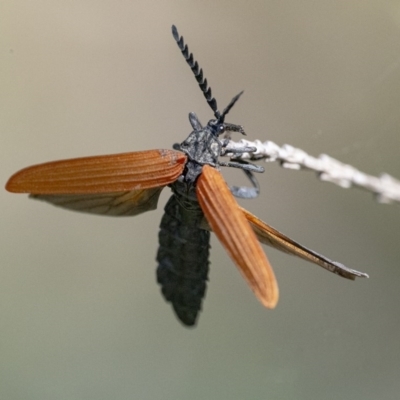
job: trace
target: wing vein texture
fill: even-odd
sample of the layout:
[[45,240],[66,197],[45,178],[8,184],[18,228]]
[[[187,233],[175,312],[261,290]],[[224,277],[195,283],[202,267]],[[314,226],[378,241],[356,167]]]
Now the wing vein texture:
[[197,196],[201,207],[211,227],[232,259],[238,267],[254,292],[263,305],[269,308],[275,308],[279,297],[279,292],[276,278],[267,258],[260,245],[257,238],[230,191],[221,174],[213,167],[205,165],[201,174],[197,182]]

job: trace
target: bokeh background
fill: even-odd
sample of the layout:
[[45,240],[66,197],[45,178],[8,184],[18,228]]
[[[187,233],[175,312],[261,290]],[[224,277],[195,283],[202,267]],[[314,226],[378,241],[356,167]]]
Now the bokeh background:
[[[346,190],[317,180],[313,173],[288,171],[269,163],[259,180],[263,191],[257,200],[241,202],[246,208],[291,237],[329,257],[370,274],[370,280],[347,281],[296,258],[266,248],[280,284],[281,298],[275,311],[263,310],[216,239],[212,239],[210,285],[197,328],[189,330],[182,327],[161,297],[155,279],[158,226],[169,190],[162,194],[158,210],[133,218],[107,218],[70,212],[0,190],[0,398],[5,400],[104,399],[398,399],[400,391],[399,301],[400,297],[399,239],[400,210],[398,205],[378,205],[370,194],[356,189]],[[309,1],[85,1],[4,1],[0,4],[0,90],[1,180],[3,184],[14,171],[35,163],[73,157],[169,147],[189,134],[188,111],[196,111],[204,123],[213,116],[170,34],[171,24],[176,24],[202,66],[221,108],[242,88],[246,92],[230,114],[229,121],[244,125],[250,138],[297,146],[315,156],[324,152],[373,176],[385,172],[400,178],[400,2],[387,0]],[[224,170],[229,183],[244,182],[240,172]]]

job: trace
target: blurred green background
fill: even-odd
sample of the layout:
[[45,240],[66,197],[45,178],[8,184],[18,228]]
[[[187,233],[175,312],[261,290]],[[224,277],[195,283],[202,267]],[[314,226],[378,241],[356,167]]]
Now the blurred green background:
[[[157,210],[134,218],[105,218],[69,212],[1,190],[0,339],[0,398],[5,400],[144,399],[398,399],[400,391],[399,298],[400,285],[399,250],[400,214],[399,205],[378,205],[369,193],[344,189],[318,181],[312,173],[288,171],[269,163],[259,180],[263,191],[256,201],[241,202],[245,207],[281,231],[322,254],[370,274],[370,280],[347,281],[296,258],[266,248],[280,284],[281,299],[275,311],[263,310],[214,236],[212,240],[210,284],[197,329],[183,328],[161,296],[155,278],[158,226],[169,190],[164,191]],[[315,156],[324,152],[373,176],[385,171],[400,179],[400,1],[178,1],[3,1],[0,7],[1,83],[1,183],[21,167],[56,159],[167,147],[184,139],[191,130],[186,114],[195,110],[204,123],[213,116],[169,32],[174,22],[201,64],[221,108],[242,88],[246,92],[230,114],[229,121],[244,125],[250,139],[270,140],[299,147]],[[244,181],[241,172],[223,170],[230,184]]]

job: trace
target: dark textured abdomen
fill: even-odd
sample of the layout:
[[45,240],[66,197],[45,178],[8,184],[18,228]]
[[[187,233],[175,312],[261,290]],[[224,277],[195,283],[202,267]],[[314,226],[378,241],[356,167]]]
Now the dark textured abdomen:
[[188,326],[194,325],[201,307],[202,300],[206,291],[206,281],[208,276],[209,262],[209,243],[210,233],[199,228],[203,214],[196,199],[189,199],[173,193],[165,207],[165,213],[160,223],[159,246],[157,257],[158,266],[157,271],[157,280],[161,287],[162,292],[166,300],[172,303],[173,309],[182,323]]

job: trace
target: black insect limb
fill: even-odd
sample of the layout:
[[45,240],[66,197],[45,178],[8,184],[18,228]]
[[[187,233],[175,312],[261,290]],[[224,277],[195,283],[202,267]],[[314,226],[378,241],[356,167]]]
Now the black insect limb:
[[[221,156],[224,156],[228,154],[237,155],[235,156],[240,155],[244,153],[251,153],[256,151],[257,149],[256,147],[252,146],[246,146],[242,148],[232,148],[226,147],[221,150]],[[228,142],[229,144],[229,139]]]
[[[250,181],[253,187],[249,187],[241,186],[242,187],[234,186],[230,187],[230,191],[235,197],[247,199],[251,199],[255,198],[259,195],[260,191],[260,189],[259,184],[256,178],[251,171],[244,169],[242,170]],[[240,163],[243,163],[247,164],[248,163],[241,159]]]
[[174,38],[186,61],[190,67],[209,105],[213,111],[216,118],[219,119],[221,115],[218,110],[216,98],[212,97],[212,93],[211,89],[208,85],[207,80],[203,78],[203,71],[193,57],[193,54],[189,52],[188,46],[184,42],[183,36],[180,36],[176,27],[173,24],[172,29],[172,33]]
[[203,129],[203,127],[197,116],[194,112],[190,112],[189,115],[189,120],[192,126],[192,127],[195,131],[199,131]]
[[218,162],[218,166],[231,167],[238,168],[244,170],[246,170],[252,172],[262,173],[266,170],[262,167],[257,165],[251,164],[244,164],[240,162],[236,161],[234,161],[229,162]]

